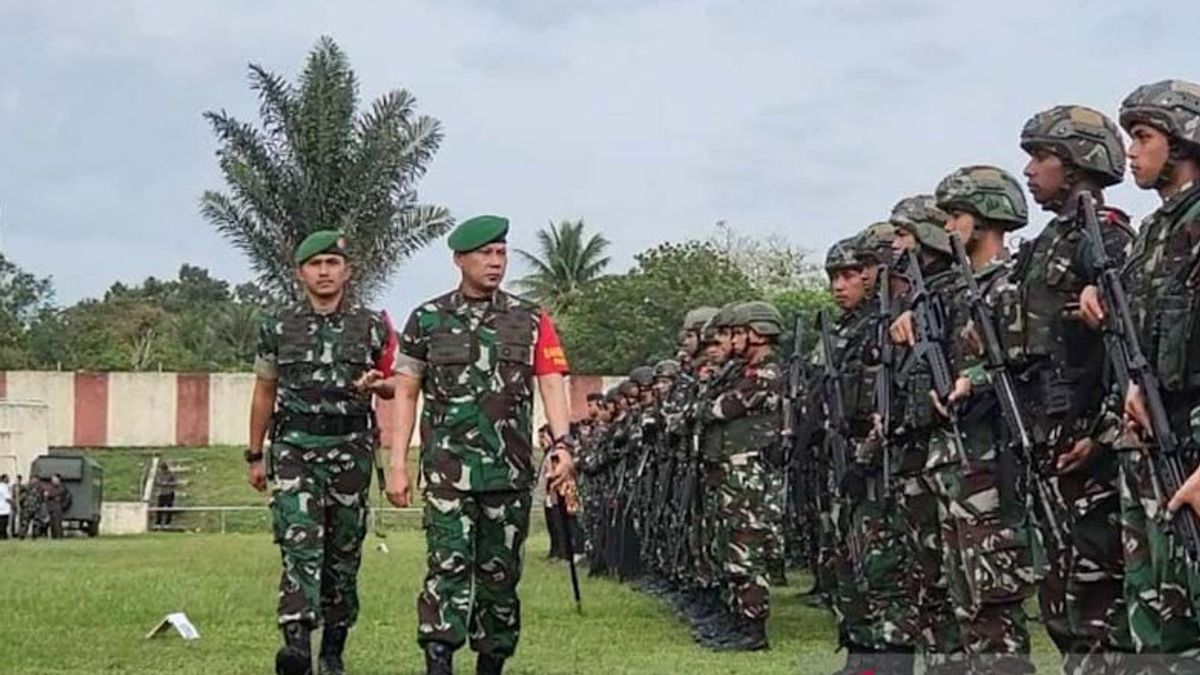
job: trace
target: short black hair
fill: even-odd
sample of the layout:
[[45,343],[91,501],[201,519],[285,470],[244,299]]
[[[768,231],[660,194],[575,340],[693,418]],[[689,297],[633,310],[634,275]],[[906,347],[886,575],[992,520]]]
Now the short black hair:
[[5,474],[0,474],[0,482],[6,482],[10,479],[9,478],[8,474],[4,473]]

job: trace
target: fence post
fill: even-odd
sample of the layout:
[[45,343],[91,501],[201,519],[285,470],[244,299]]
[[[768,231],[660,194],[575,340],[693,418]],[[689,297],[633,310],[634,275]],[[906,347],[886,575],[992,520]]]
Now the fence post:
[[222,534],[226,534],[226,512],[223,508],[219,510],[220,518],[220,530]]

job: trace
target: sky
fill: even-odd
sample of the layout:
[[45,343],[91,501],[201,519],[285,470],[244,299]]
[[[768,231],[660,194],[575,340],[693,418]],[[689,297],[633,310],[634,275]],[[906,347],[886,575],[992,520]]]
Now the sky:
[[[509,245],[530,249],[536,230],[551,221],[579,218],[612,241],[613,272],[627,269],[636,253],[662,242],[709,236],[718,220],[749,236],[778,235],[820,256],[831,243],[886,217],[897,199],[933,189],[940,177],[965,164],[995,164],[1018,175],[1026,159],[1016,140],[1026,118],[1051,105],[1080,102],[1114,116],[1122,98],[1137,85],[1170,77],[1200,80],[1193,33],[1200,17],[1198,2],[1081,1],[980,3],[915,0],[667,2],[533,0],[412,2],[110,2],[0,0],[0,251],[30,272],[54,278],[60,304],[102,294],[113,282],[172,277],[184,262],[202,265],[232,282],[251,278],[247,262],[198,215],[200,192],[223,186],[214,155],[216,143],[200,113],[221,108],[255,122],[256,101],[246,82],[249,62],[294,78],[319,35],[331,35],[347,53],[360,79],[364,103],[390,89],[405,88],[417,96],[419,112],[441,120],[446,138],[418,188],[420,201],[445,205],[460,219],[482,212],[505,214],[514,222]],[[453,286],[457,278],[443,242],[437,242],[405,262],[378,304],[399,313]],[[1128,181],[1111,193],[1111,201],[1140,219],[1157,201]],[[1048,217],[1034,208],[1031,237]]]

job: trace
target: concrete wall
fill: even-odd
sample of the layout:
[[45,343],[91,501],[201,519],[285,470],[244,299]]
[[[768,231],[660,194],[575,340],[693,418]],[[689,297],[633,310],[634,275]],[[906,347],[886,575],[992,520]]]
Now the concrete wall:
[[28,478],[33,459],[46,452],[49,444],[49,406],[40,402],[0,400],[0,473],[7,473],[15,477],[16,473]]
[[102,504],[101,513],[100,534],[104,536],[118,535],[145,534],[148,530],[148,515],[147,504],[143,502],[115,502],[107,501]]
[[[47,411],[48,444],[53,447],[151,447],[229,445],[244,445],[247,441],[249,413],[255,375],[248,373],[209,374],[179,373],[73,373],[22,371],[0,372],[0,399],[30,400],[44,403]],[[609,388],[618,378],[585,376],[569,378],[568,387],[572,415],[577,418],[584,414],[587,394]],[[378,410],[385,445],[390,445],[394,409],[389,402],[380,402]],[[534,428],[545,423],[540,399],[535,399]]]

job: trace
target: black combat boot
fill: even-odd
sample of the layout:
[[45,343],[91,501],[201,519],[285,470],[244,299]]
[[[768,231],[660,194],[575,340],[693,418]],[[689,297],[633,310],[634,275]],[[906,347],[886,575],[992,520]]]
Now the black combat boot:
[[841,669],[835,672],[833,675],[861,675],[869,671],[874,672],[876,668],[873,657],[875,652],[869,648],[851,643],[847,645],[847,658],[846,665]]
[[692,634],[695,640],[703,646],[710,648],[727,639],[737,628],[737,618],[726,609],[722,609],[705,622],[694,625]]
[[887,649],[875,657],[877,675],[914,675],[915,653],[914,647],[889,645]]
[[345,671],[342,655],[349,630],[343,626],[338,627],[328,627],[323,630],[319,655],[319,675],[344,675]]
[[477,657],[476,671],[476,675],[501,675],[506,658],[500,655],[479,653]]
[[716,651],[754,651],[770,649],[766,634],[765,620],[754,620],[739,616],[736,620],[734,629],[726,636],[718,641],[710,647]]
[[426,668],[426,675],[453,675],[453,667],[452,663],[453,655],[453,651],[448,644],[437,642],[429,642],[424,645],[424,649]]
[[281,626],[284,643],[277,653],[276,658],[276,675],[312,675],[311,658],[311,628],[308,624],[301,622],[288,622]]

